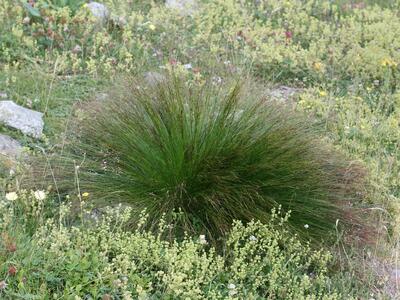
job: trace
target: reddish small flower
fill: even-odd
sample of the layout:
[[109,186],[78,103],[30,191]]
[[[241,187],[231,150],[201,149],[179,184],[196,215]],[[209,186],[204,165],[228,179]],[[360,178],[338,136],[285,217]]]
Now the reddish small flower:
[[15,266],[11,265],[8,270],[8,274],[11,276],[15,276],[17,272],[17,270]]
[[48,28],[47,31],[47,35],[48,37],[52,37],[54,34],[54,33],[51,28]]
[[290,31],[286,31],[285,33],[286,39],[291,39],[293,37],[293,33]]
[[174,59],[170,59],[169,61],[169,65],[170,64],[174,66],[177,65],[177,61]]
[[200,68],[198,67],[196,67],[192,69],[194,73],[197,73],[195,74],[200,73]]
[[111,59],[110,60],[112,65],[117,65],[118,62],[116,58],[115,57],[111,57]]

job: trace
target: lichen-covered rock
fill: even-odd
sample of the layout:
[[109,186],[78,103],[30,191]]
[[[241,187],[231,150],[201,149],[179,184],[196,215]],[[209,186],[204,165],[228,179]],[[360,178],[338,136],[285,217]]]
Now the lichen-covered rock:
[[265,95],[270,97],[275,100],[279,100],[284,101],[289,100],[301,92],[301,88],[290,87],[282,85],[274,88],[268,89],[265,93]]
[[0,134],[0,178],[5,175],[7,177],[15,173],[17,162],[22,156],[22,147],[20,143],[12,138],[6,135]]
[[8,126],[19,130],[23,133],[27,135],[31,136],[35,138],[40,138],[42,135],[43,127],[44,123],[42,118],[43,114],[39,112],[22,107],[9,100],[0,101],[0,122]]
[[182,15],[193,15],[196,11],[198,8],[198,3],[194,0],[166,0],[165,4],[168,8],[176,10]]
[[108,8],[103,4],[101,3],[95,2],[91,2],[87,4],[88,9],[90,10],[92,14],[99,22],[104,23],[107,21],[110,15]]
[[17,158],[21,155],[22,149],[22,147],[20,143],[12,138],[8,136],[1,134],[0,135],[0,155],[9,156],[7,157]]

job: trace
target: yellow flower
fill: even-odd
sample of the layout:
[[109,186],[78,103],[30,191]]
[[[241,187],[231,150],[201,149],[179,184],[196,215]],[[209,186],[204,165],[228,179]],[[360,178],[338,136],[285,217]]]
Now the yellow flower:
[[313,65],[313,68],[317,71],[321,71],[323,68],[323,64],[319,62],[315,62]]
[[154,31],[156,28],[156,26],[152,24],[151,24],[148,26],[151,31]]
[[392,59],[388,58],[384,58],[381,62],[382,67],[383,66],[395,67],[397,66],[397,62],[396,64]]
[[18,196],[16,192],[8,192],[10,193],[6,193],[6,199],[10,201],[14,201],[18,199]]
[[89,195],[89,193],[88,192],[84,192],[82,195],[82,197],[88,197]]
[[324,91],[320,91],[319,94],[320,96],[324,97],[328,94]]

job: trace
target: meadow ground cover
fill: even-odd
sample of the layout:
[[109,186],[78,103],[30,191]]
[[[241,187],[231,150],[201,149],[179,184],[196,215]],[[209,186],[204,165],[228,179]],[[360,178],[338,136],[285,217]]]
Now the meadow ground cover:
[[[236,222],[232,229],[227,230],[219,249],[214,251],[207,233],[191,234],[179,239],[172,234],[179,225],[180,213],[174,214],[154,231],[147,231],[146,226],[133,229],[128,226],[133,216],[137,224],[152,217],[150,209],[148,218],[126,208],[98,208],[97,204],[105,197],[117,199],[124,196],[109,189],[81,189],[89,179],[74,169],[69,179],[74,189],[70,196],[56,192],[58,180],[49,184],[45,181],[30,190],[29,173],[22,162],[10,173],[7,165],[1,167],[1,224],[0,281],[1,297],[8,299],[173,299],[177,298],[240,299],[395,299],[399,281],[396,277],[400,216],[400,151],[400,94],[399,90],[400,62],[400,2],[396,1],[229,1],[201,1],[190,14],[172,10],[162,1],[103,1],[109,11],[108,21],[101,22],[92,15],[85,1],[19,1],[3,0],[0,4],[0,92],[21,105],[44,113],[44,135],[38,141],[0,124],[1,132],[19,140],[32,161],[39,161],[69,147],[71,127],[100,124],[108,128],[116,110],[108,110],[100,123],[91,123],[97,112],[109,99],[121,102],[120,110],[128,103],[114,92],[128,75],[144,81],[145,72],[173,73],[185,79],[183,85],[198,89],[224,89],[238,78],[246,78],[258,93],[282,85],[296,87],[297,94],[286,101],[282,122],[297,114],[306,115],[310,127],[318,127],[321,141],[355,165],[362,166],[365,181],[361,189],[351,188],[346,195],[357,194],[358,201],[353,202],[359,218],[367,220],[373,231],[357,231],[347,235],[334,227],[335,241],[318,249],[302,238],[292,235],[290,228],[299,218],[297,209],[287,220],[275,211],[270,221],[260,224],[255,221],[247,225]],[[315,170],[308,169],[315,184],[331,179]],[[312,222],[302,221],[296,225],[304,232],[311,231]],[[234,166],[238,168],[251,153],[240,150],[241,158]],[[145,165],[154,157],[154,166],[161,161],[149,151]],[[102,132],[91,132],[90,137],[99,142]],[[145,185],[155,189],[148,172]],[[98,151],[102,151],[107,140],[101,140]],[[226,134],[236,132],[222,126]],[[110,167],[121,167],[116,160]],[[191,194],[199,192],[192,187]]]

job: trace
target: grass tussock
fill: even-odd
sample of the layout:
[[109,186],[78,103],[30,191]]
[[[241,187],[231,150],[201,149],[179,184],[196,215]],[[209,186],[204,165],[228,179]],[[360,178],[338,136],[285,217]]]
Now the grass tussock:
[[146,87],[135,82],[120,84],[105,102],[93,104],[85,109],[85,115],[75,130],[75,138],[53,165],[53,174],[59,188],[73,194],[90,194],[98,206],[105,203],[126,203],[138,212],[145,209],[149,215],[149,225],[155,225],[162,218],[170,219],[179,214],[181,230],[200,231],[216,238],[227,232],[235,218],[247,222],[253,219],[264,221],[269,220],[271,209],[280,206],[286,212],[291,212],[290,226],[293,230],[311,238],[323,239],[333,232],[338,220],[340,224],[357,223],[350,215],[349,205],[357,188],[359,173],[345,158],[320,140],[316,130],[305,117],[297,114],[283,106],[251,93],[247,88],[238,84],[225,88],[210,85],[188,87],[177,77],[172,77],[154,87]]

